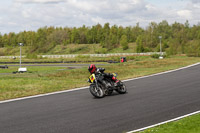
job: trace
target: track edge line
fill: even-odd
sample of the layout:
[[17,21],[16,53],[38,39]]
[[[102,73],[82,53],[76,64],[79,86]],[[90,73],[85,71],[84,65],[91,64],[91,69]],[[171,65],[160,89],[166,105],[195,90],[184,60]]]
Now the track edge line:
[[171,122],[179,120],[193,115],[198,114],[200,113],[200,110],[189,114],[184,115],[173,119],[162,122],[149,126],[138,129],[131,131],[125,132],[128,133],[133,133],[138,132],[151,128],[161,125]]

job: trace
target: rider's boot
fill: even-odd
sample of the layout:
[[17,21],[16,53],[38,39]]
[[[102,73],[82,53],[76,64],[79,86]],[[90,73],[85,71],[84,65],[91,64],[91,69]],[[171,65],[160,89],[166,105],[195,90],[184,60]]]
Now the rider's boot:
[[119,86],[119,80],[116,79],[116,77],[112,77],[112,79],[115,83],[114,84],[115,88],[117,86]]

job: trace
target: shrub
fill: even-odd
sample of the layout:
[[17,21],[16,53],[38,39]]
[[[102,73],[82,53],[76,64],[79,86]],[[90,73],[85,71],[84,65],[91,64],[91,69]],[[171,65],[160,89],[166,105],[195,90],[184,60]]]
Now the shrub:
[[154,54],[150,56],[153,58],[154,58],[158,59],[160,56],[160,54]]
[[191,56],[195,57],[199,57],[200,55],[200,41],[192,41],[192,42],[188,44],[187,51],[186,50],[187,56],[190,56],[193,57]]
[[[160,54],[154,54],[150,56],[153,58],[158,59],[160,56]],[[165,54],[161,56],[164,58],[169,57],[169,56]]]
[[120,43],[123,48],[123,50],[125,50],[129,48],[128,45],[127,37],[128,36],[124,35],[121,37]]

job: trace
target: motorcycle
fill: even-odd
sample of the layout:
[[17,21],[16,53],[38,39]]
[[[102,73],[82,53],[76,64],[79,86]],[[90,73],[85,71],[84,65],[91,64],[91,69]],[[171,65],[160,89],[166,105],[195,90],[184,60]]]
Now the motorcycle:
[[[105,77],[104,73],[100,73],[96,74],[91,74],[88,80],[89,83],[91,83],[89,88],[90,92],[94,97],[99,98],[103,98],[105,96],[110,95],[112,94],[114,90],[120,94],[125,94],[127,91],[126,86],[122,83],[124,82],[119,81],[116,86],[114,81],[111,79]],[[117,74],[115,73],[112,74],[116,77],[117,77]]]

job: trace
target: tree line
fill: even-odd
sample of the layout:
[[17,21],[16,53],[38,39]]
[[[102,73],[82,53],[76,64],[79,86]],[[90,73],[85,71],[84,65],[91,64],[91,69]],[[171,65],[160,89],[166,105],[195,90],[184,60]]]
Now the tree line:
[[193,56],[200,56],[200,24],[191,26],[187,20],[184,24],[176,22],[169,24],[165,19],[161,23],[151,22],[148,26],[144,28],[140,27],[139,22],[134,26],[128,26],[126,27],[114,25],[112,26],[108,23],[103,24],[105,25],[98,24],[91,27],[87,27],[84,25],[81,27],[72,27],[74,28],[66,27],[44,27],[40,28],[36,31],[25,31],[18,33],[13,32],[6,34],[0,34],[0,47],[16,47],[20,43],[24,43],[25,45],[30,47],[28,53],[46,53],[57,45],[63,45],[67,46],[69,44],[90,44],[92,45],[99,44],[108,51],[121,46],[124,50],[128,49],[129,43],[136,43],[137,47],[137,52],[150,52],[159,51],[159,43],[160,41],[158,37],[162,35],[162,46],[163,50],[170,54],[187,54]]

